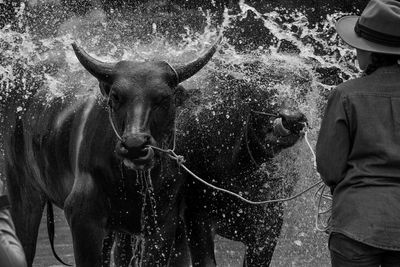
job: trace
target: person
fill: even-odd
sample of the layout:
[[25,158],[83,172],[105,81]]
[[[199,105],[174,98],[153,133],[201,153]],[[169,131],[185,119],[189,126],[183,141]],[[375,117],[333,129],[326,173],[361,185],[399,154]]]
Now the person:
[[[7,195],[0,194],[0,267],[26,267],[27,265],[23,248],[15,233],[15,229],[10,213],[9,209],[10,205]],[[0,179],[0,192],[4,190],[2,181]]]
[[332,212],[328,225],[329,239],[328,243],[332,266],[400,266],[400,68],[399,64],[400,54],[400,2],[393,0],[371,0],[360,16],[346,16],[337,21],[336,30],[342,40],[356,49],[359,66],[364,72],[363,76],[343,83],[330,93],[322,122],[316,146],[317,160],[317,169],[326,185],[330,187],[332,195]]

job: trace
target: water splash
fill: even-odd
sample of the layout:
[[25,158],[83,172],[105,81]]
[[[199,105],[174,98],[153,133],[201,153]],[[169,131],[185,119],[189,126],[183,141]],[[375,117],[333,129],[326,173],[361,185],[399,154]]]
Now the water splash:
[[[141,192],[143,199],[142,207],[141,212],[141,234],[134,237],[134,258],[131,260],[135,261],[136,266],[142,266],[143,262],[143,254],[145,247],[145,236],[151,235],[155,233],[159,233],[162,239],[160,228],[157,219],[157,209],[155,197],[153,184],[151,178],[151,170],[137,170],[136,173],[138,182],[141,188]],[[153,219],[153,222],[149,221],[149,217]],[[150,224],[154,223],[154,225]]]
[[141,187],[141,192],[143,199],[142,198],[141,221],[141,234],[135,236],[134,241],[134,250],[133,257],[131,261],[132,261],[136,262],[134,266],[142,266],[143,262],[143,255],[145,248],[145,235],[147,222],[146,219],[147,194],[147,189],[145,181],[145,171],[140,170],[136,170],[136,174],[138,182]]
[[[4,38],[0,41],[10,47],[2,51],[1,56],[7,59],[0,65],[1,81],[6,84],[2,89],[2,94],[9,92],[17,77],[14,67],[19,64],[31,75],[39,75],[47,85],[49,91],[56,96],[60,96],[72,83],[71,79],[77,72],[85,76],[69,45],[75,40],[85,47],[89,53],[94,53],[97,58],[104,61],[115,61],[124,59],[149,60],[156,58],[174,63],[184,62],[192,59],[208,45],[212,43],[219,30],[211,18],[210,14],[205,13],[206,19],[206,25],[203,32],[193,32],[187,25],[178,43],[161,35],[156,30],[163,25],[152,24],[154,33],[150,41],[144,42],[140,39],[127,36],[122,37],[117,30],[114,35],[109,32],[111,27],[121,29],[127,27],[122,21],[116,22],[107,21],[102,11],[96,10],[84,17],[73,17],[60,26],[62,35],[38,40],[28,32],[21,34],[6,28],[2,29],[1,34]],[[355,69],[348,66],[343,67],[341,63],[345,64],[342,58],[348,55],[349,49],[340,45],[336,35],[320,36],[324,32],[332,32],[334,16],[329,17],[320,29],[309,29],[307,19],[301,12],[288,15],[292,19],[286,22],[278,11],[262,14],[241,0],[240,5],[240,14],[230,14],[226,9],[222,26],[222,31],[234,28],[234,22],[245,18],[250,13],[256,14],[255,19],[261,20],[263,24],[275,37],[276,41],[264,49],[247,53],[239,52],[225,40],[222,51],[217,58],[225,65],[238,66],[232,73],[247,79],[254,79],[253,74],[243,72],[243,66],[258,59],[268,68],[274,68],[274,61],[278,64],[286,64],[291,61],[296,64],[288,64],[288,68],[306,68],[317,82],[319,74],[317,68],[326,68],[335,67],[343,70],[338,75],[341,79],[356,76]],[[289,42],[297,48],[300,53],[281,55],[282,42]],[[87,83],[83,81],[93,81],[93,78],[86,79],[82,78],[77,85],[84,88],[95,87],[93,82]],[[198,80],[203,80],[207,74],[198,75]],[[323,47],[323,51],[316,52],[316,46]],[[29,88],[24,87],[23,92],[29,93]],[[209,71],[216,67],[210,64]],[[312,40],[316,45],[311,44],[307,40]],[[23,82],[26,87],[31,86]],[[334,54],[341,58],[335,58]],[[36,70],[40,66],[42,70]]]
[[134,245],[133,250],[134,252],[131,261],[130,265],[133,266],[139,266],[139,267],[143,266],[143,256],[142,252],[144,251],[144,247],[145,243],[144,244],[144,239],[143,235],[137,235],[132,237],[132,241]]
[[149,200],[152,214],[154,222],[154,227],[155,225],[156,232],[160,233],[160,230],[157,218],[157,206],[155,196],[153,182],[152,184],[151,170],[147,170],[144,178],[146,186],[148,197],[149,195]]
[[[70,46],[75,41],[92,55],[100,60],[112,62],[128,59],[142,61],[155,59],[166,60],[175,66],[192,60],[213,43],[220,31],[226,34],[237,31],[237,23],[253,17],[255,21],[260,22],[261,27],[272,35],[271,41],[253,50],[240,50],[228,36],[224,39],[219,52],[204,69],[183,84],[192,94],[199,90],[203,98],[194,108],[198,110],[206,109],[212,111],[216,102],[222,103],[225,99],[214,99],[221,90],[228,95],[236,89],[226,82],[230,78],[244,83],[257,91],[272,93],[271,104],[278,105],[285,100],[291,99],[307,117],[312,128],[309,134],[311,142],[315,142],[320,122],[321,113],[328,93],[336,84],[359,75],[359,71],[355,66],[355,57],[353,51],[341,42],[334,29],[334,23],[343,13],[330,14],[317,25],[311,26],[305,14],[299,11],[290,11],[279,9],[266,13],[260,12],[245,1],[240,0],[238,10],[225,9],[220,20],[208,11],[188,11],[177,9],[172,11],[179,20],[172,22],[170,14],[156,16],[143,5],[133,14],[115,14],[111,20],[101,9],[92,10],[83,16],[73,15],[59,23],[53,34],[39,34],[34,28],[48,28],[57,17],[48,17],[46,25],[26,25],[26,6],[22,5],[19,9],[17,17],[18,31],[8,25],[0,30],[0,112],[7,105],[12,105],[16,113],[23,116],[31,98],[38,90],[46,90],[48,100],[63,97],[71,91],[82,98],[91,98],[99,94],[97,81],[85,71],[76,58]],[[308,152],[294,149],[292,153],[294,163],[287,168],[312,176]],[[148,195],[151,208],[155,225],[157,225],[154,190]],[[137,174],[143,186],[147,183],[152,188],[150,173]],[[277,157],[277,164],[284,166],[289,157]],[[145,203],[142,210],[142,219],[145,215]],[[231,119],[230,114],[225,114],[227,121]],[[3,123],[4,115],[2,111],[0,119]],[[259,108],[263,109],[264,103],[259,103]],[[39,11],[41,7],[39,3],[35,8]],[[217,129],[209,129],[217,134]]]

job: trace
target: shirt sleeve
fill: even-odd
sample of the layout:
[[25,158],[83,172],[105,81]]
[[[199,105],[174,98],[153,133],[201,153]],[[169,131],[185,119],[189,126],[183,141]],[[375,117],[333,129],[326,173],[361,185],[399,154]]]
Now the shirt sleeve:
[[7,208],[2,208],[0,211],[0,267],[26,267],[27,265],[23,248],[21,244],[16,235],[14,225],[12,221],[10,213]]
[[317,170],[321,175],[323,182],[333,190],[336,185],[344,178],[347,168],[347,162],[350,149],[350,136],[348,124],[348,117],[346,113],[344,98],[340,90],[335,89],[329,97],[324,116],[321,125],[316,147]]

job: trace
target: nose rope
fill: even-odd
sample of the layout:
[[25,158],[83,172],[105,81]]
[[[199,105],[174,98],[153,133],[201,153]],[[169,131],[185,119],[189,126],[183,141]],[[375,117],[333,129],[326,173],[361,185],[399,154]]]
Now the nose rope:
[[[286,198],[282,198],[262,201],[252,201],[243,197],[238,194],[228,190],[214,185],[204,180],[195,174],[188,168],[184,165],[185,161],[183,156],[176,154],[174,150],[170,149],[164,149],[150,145],[147,146],[150,147],[161,152],[165,153],[172,159],[176,160],[178,166],[182,168],[193,177],[202,183],[215,190],[223,192],[233,196],[249,204],[256,205],[267,204],[281,202],[286,202],[294,199],[300,196],[309,191],[315,187],[321,184],[322,181],[317,182],[304,190],[290,197]],[[174,144],[176,137],[176,128],[174,131]],[[306,130],[305,133],[306,135]]]
[[252,110],[250,111],[256,114],[263,115],[267,116],[274,117],[278,118],[281,117],[280,115],[276,114],[263,112]]
[[113,119],[112,112],[112,108],[110,102],[110,101],[111,89],[107,99],[108,111],[108,115],[109,121],[114,132],[117,138],[121,141],[124,140],[118,132]]

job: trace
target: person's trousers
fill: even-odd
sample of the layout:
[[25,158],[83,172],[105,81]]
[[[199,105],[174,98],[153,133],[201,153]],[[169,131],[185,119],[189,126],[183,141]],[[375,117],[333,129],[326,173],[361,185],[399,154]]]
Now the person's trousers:
[[329,240],[329,248],[331,256],[331,261],[332,267],[376,267],[380,266],[385,267],[400,267],[400,251],[396,251],[381,249],[364,244],[339,233],[331,233]]

